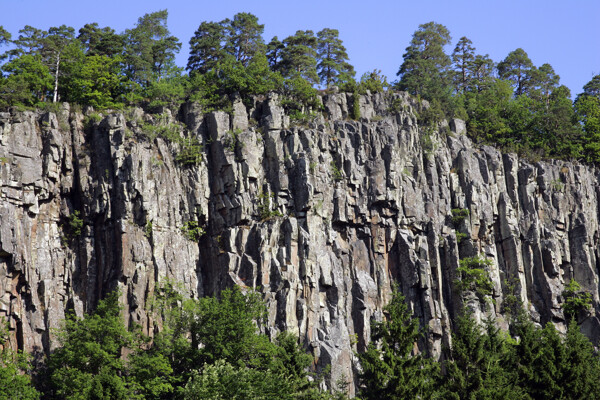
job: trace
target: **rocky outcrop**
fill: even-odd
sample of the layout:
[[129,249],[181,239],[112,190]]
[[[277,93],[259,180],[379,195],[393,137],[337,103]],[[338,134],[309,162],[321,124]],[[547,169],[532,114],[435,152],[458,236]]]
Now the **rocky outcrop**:
[[[405,93],[360,96],[361,121],[347,120],[353,99],[343,93],[323,96],[324,112],[304,125],[297,125],[285,113],[276,94],[256,102],[249,112],[241,101],[235,101],[232,114],[213,112],[205,115],[194,103],[183,106],[178,114],[146,115],[140,110],[102,115],[72,110],[65,103],[59,113],[0,112],[0,316],[10,321],[12,345],[29,351],[48,352],[56,345],[54,333],[69,309],[81,316],[108,292],[119,286],[129,323],[137,323],[150,333],[154,324],[148,303],[156,287],[168,279],[176,281],[191,296],[211,295],[230,285],[257,288],[268,302],[268,332],[293,331],[315,356],[317,367],[332,364],[332,383],[342,376],[351,379],[356,371],[354,352],[364,348],[370,337],[369,320],[382,318],[382,311],[396,283],[428,332],[420,350],[438,354],[448,340],[453,317],[464,303],[480,319],[490,315],[502,326],[506,323],[505,299],[508,295],[520,297],[536,323],[555,322],[563,330],[562,289],[573,277],[593,296],[593,309],[579,320],[585,332],[596,341],[600,333],[598,316],[599,198],[598,171],[591,167],[560,161],[531,163],[487,146],[475,147],[465,135],[465,123],[454,119],[434,133],[421,133],[414,110],[418,105]],[[493,283],[493,294],[483,301],[469,293],[458,294],[455,283],[459,259],[481,254],[493,261],[486,269]],[[187,166],[178,156],[189,137],[202,143],[201,162]],[[205,233],[198,240],[181,229],[195,220]],[[156,133],[161,125],[183,139],[174,141]]]

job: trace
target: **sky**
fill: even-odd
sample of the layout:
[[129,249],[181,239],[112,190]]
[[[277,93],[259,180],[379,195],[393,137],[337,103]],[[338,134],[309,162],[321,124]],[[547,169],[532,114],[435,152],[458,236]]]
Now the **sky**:
[[324,28],[338,29],[359,78],[364,72],[380,69],[390,82],[395,80],[405,50],[419,25],[432,21],[446,26],[452,35],[452,45],[445,50],[451,53],[458,39],[465,36],[472,40],[478,54],[487,54],[498,63],[516,48],[523,48],[537,67],[548,62],[561,77],[561,83],[570,88],[574,97],[595,74],[600,74],[600,0],[477,0],[387,0],[383,1],[323,0],[274,1],[270,0],[197,0],[193,1],[123,0],[0,0],[0,24],[15,37],[26,24],[42,29],[64,24],[72,26],[77,30],[87,23],[97,22],[101,27],[110,26],[118,32],[134,27],[139,16],[166,8],[169,12],[168,26],[172,34],[179,38],[183,45],[177,59],[177,65],[185,66],[189,51],[188,42],[202,21],[219,21],[232,17],[239,12],[249,12],[257,16],[265,28],[264,38],[267,43],[274,35],[282,39],[298,31],[312,29],[315,33]]

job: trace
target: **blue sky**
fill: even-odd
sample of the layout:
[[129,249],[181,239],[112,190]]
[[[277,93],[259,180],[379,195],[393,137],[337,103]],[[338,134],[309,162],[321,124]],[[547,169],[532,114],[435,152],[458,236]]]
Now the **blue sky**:
[[310,29],[316,32],[326,27],[338,29],[359,77],[365,72],[378,68],[393,81],[411,36],[420,24],[432,21],[445,25],[452,35],[453,45],[446,51],[451,52],[456,41],[462,36],[470,38],[479,53],[488,54],[498,63],[512,50],[522,46],[536,66],[549,62],[561,77],[561,83],[567,85],[575,95],[581,91],[583,85],[600,72],[600,0],[519,0],[485,0],[357,1],[319,0],[278,1],[198,0],[194,1],[62,0],[0,0],[0,24],[15,36],[25,24],[44,29],[51,26],[70,25],[78,29],[86,23],[97,22],[102,26],[110,26],[119,32],[132,27],[143,14],[167,8],[169,12],[169,28],[184,44],[176,62],[184,67],[188,53],[188,43],[201,21],[218,21],[231,17],[238,12],[252,12],[265,26],[265,41],[276,35],[281,39],[293,34],[299,29]]

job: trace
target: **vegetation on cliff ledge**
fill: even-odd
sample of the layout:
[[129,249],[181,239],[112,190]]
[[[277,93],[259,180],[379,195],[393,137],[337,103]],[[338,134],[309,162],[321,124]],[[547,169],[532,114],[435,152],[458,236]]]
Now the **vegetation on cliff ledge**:
[[444,49],[453,44],[448,28],[434,22],[422,24],[414,34],[400,62],[398,81],[391,83],[377,69],[357,79],[337,29],[325,28],[316,33],[310,30],[300,30],[281,41],[276,35],[268,42],[263,39],[264,27],[253,14],[241,12],[226,20],[201,22],[190,42],[190,53],[185,70],[175,64],[175,56],[181,49],[181,41],[170,34],[167,24],[167,9],[142,16],[132,28],[120,33],[96,23],[87,23],[77,31],[69,26],[50,27],[47,31],[27,25],[14,37],[0,26],[0,81],[0,107],[49,107],[53,103],[64,101],[103,109],[142,105],[148,108],[177,107],[184,101],[197,101],[206,110],[217,109],[230,110],[233,98],[239,96],[250,107],[253,97],[275,91],[283,94],[285,107],[290,115],[320,111],[317,86],[328,90],[334,86],[348,93],[360,94],[388,90],[404,90],[430,103],[430,108],[421,110],[420,125],[436,127],[441,119],[455,117],[467,120],[468,134],[477,142],[489,143],[534,159],[551,157],[600,162],[600,75],[594,76],[572,103],[569,88],[559,84],[561,79],[550,64],[534,65],[524,49],[518,47],[497,63],[486,54],[479,54],[469,37],[460,37],[450,55]]

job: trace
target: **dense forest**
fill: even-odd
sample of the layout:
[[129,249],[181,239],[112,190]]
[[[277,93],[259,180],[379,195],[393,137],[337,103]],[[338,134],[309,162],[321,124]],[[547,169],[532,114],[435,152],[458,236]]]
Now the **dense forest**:
[[112,28],[89,22],[77,31],[69,26],[51,27],[46,31],[27,25],[14,37],[0,26],[1,65],[0,90],[0,107],[49,107],[59,101],[102,109],[118,109],[131,106],[156,107],[178,107],[183,101],[197,101],[208,111],[216,109],[230,110],[232,97],[239,96],[250,106],[253,97],[275,91],[283,93],[286,110],[292,117],[301,118],[320,111],[317,88],[357,93],[403,90],[429,102],[430,107],[422,110],[421,122],[433,127],[444,118],[456,117],[467,121],[469,135],[477,142],[490,143],[534,160],[542,158],[576,159],[591,162],[600,161],[600,75],[596,75],[572,101],[570,90],[560,84],[560,77],[549,63],[535,67],[524,49],[518,48],[498,62],[478,53],[470,39],[461,36],[450,55],[443,50],[452,44],[450,33],[443,25],[431,22],[419,26],[407,48],[397,74],[399,79],[392,83],[376,69],[357,78],[337,29],[325,28],[318,32],[300,30],[283,40],[274,37],[268,42],[263,39],[264,26],[251,13],[238,13],[233,18],[217,22],[202,22],[189,42],[190,52],[185,70],[175,64],[175,56],[182,48],[180,40],[170,34],[167,24],[168,11],[163,10],[142,16],[133,28],[119,34]]
[[[534,66],[524,49],[516,49],[499,62],[477,53],[470,39],[461,37],[450,55],[444,51],[453,43],[446,27],[432,22],[419,26],[399,63],[398,80],[392,83],[376,69],[357,78],[337,29],[299,31],[283,40],[263,38],[264,27],[253,14],[241,13],[220,22],[202,22],[189,42],[190,54],[185,70],[175,65],[175,56],[181,49],[181,41],[169,33],[166,10],[142,16],[134,27],[120,33],[92,22],[77,31],[71,26],[50,27],[47,31],[27,26],[13,36],[0,26],[0,108],[56,110],[59,101],[100,110],[142,107],[148,110],[176,109],[185,101],[198,102],[204,111],[230,110],[236,97],[251,107],[254,97],[279,91],[289,117],[304,120],[322,111],[318,94],[342,91],[357,94],[403,90],[422,100],[418,118],[424,133],[443,129],[442,119],[461,118],[467,122],[468,134],[476,143],[489,143],[532,159],[561,158],[597,163],[600,159],[600,75],[596,75],[574,99],[549,64]],[[361,399],[434,398],[443,399],[594,399],[600,391],[600,360],[594,346],[580,331],[578,324],[587,315],[592,298],[572,279],[562,294],[564,314],[571,322],[566,332],[559,332],[551,322],[542,327],[531,322],[516,295],[502,305],[510,318],[508,331],[499,330],[492,319],[479,325],[465,308],[453,323],[452,342],[438,359],[414,350],[424,333],[399,291],[394,293],[381,321],[371,321],[371,344],[356,347],[360,368],[356,382],[330,382],[330,390],[324,389],[328,371],[315,372],[315,360],[292,334],[284,332],[272,338],[264,327],[266,307],[258,293],[236,289],[222,291],[217,298],[186,299],[174,283],[165,283],[151,303],[155,324],[153,337],[144,336],[138,326],[126,327],[116,291],[100,301],[94,312],[81,319],[71,315],[56,334],[59,342],[52,353],[36,359],[11,349],[4,324],[0,327],[0,399],[345,399],[348,387],[355,384]],[[483,256],[461,259],[455,286],[484,302],[491,302],[491,285]],[[355,107],[351,117],[360,120],[360,111]]]

